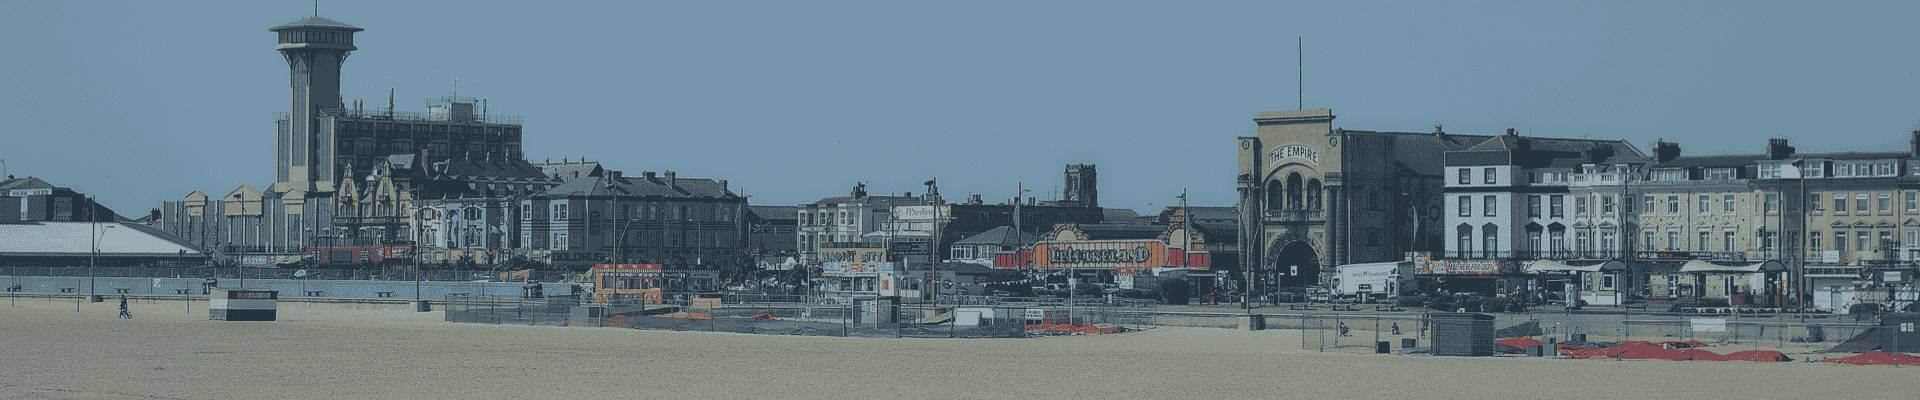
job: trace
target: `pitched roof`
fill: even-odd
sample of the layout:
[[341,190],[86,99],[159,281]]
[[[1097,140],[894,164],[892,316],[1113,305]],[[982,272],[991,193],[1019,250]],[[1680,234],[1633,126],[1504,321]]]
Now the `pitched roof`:
[[566,181],[581,177],[589,177],[603,174],[604,170],[599,162],[563,162],[542,164],[537,166],[548,178],[561,181]]
[[572,180],[555,186],[547,191],[547,196],[569,196],[580,195],[603,196],[645,196],[695,198],[732,198],[737,196],[725,188],[719,181],[710,179],[678,177],[670,187],[664,177],[657,176],[653,178],[623,176],[618,178],[608,175]]
[[1714,155],[1692,156],[1681,156],[1668,161],[1654,164],[1653,168],[1690,168],[1699,167],[1710,168],[1743,167],[1751,165],[1759,161],[1768,159],[1765,155],[1757,154],[1747,154],[1743,155]]
[[747,212],[761,220],[797,220],[799,207],[795,206],[772,206],[754,205],[747,207]]
[[957,245],[979,245],[1024,246],[1036,243],[1041,240],[1043,235],[1023,232],[1018,234],[1009,226],[999,226],[981,233],[970,236],[953,243]]
[[[1196,222],[1193,225],[1195,230],[1199,231],[1204,235],[1206,242],[1214,246],[1220,246],[1238,243],[1238,226],[1233,224],[1208,223]],[[1211,246],[1207,248],[1216,248]]]
[[539,168],[523,160],[508,160],[504,161],[490,160],[482,160],[466,158],[448,160],[446,174],[451,176],[464,177],[513,178],[525,178],[529,180],[537,180],[546,179]]
[[27,177],[8,179],[4,181],[0,181],[0,190],[33,189],[55,189],[60,187],[37,177],[29,176]]
[[1078,230],[1087,236],[1088,240],[1119,240],[1142,239],[1157,239],[1166,229],[1160,226],[1152,225],[1124,224],[1071,224],[1072,228]]
[[848,203],[856,203],[871,204],[881,206],[889,206],[922,205],[926,200],[921,197],[897,196],[879,196],[869,195],[856,198],[853,196],[837,196],[824,198],[813,203],[815,205],[826,205]]
[[1136,211],[1130,209],[1118,208],[1102,208],[1102,221],[1114,223],[1123,223],[1132,221],[1140,216]]
[[61,222],[41,221],[32,223],[14,224],[0,224],[0,254],[13,255],[64,256],[91,255],[93,241],[89,238],[97,231],[99,239],[99,255],[104,256],[174,256],[183,251],[189,255],[199,255],[198,251],[155,233],[154,229],[140,225],[115,222]]
[[1630,143],[1622,140],[1541,137],[1510,135],[1484,135],[1447,133],[1441,134],[1404,132],[1343,130],[1343,134],[1376,136],[1390,140],[1393,158],[1404,167],[1415,172],[1437,174],[1444,168],[1444,153],[1451,151],[1504,151],[1516,148],[1523,139],[1531,149],[1561,152],[1579,152],[1597,145],[1613,148],[1615,157],[1645,157],[1643,153]]
[[337,21],[322,17],[316,15],[271,28],[270,31],[274,31],[301,28],[317,28],[347,30],[356,32],[365,30],[364,29]]

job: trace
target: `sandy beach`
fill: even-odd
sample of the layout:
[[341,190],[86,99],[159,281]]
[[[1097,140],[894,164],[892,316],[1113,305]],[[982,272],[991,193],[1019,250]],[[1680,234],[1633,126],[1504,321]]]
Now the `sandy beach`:
[[283,304],[280,322],[209,322],[202,302],[189,313],[175,300],[134,304],[135,320],[116,320],[113,302],[76,306],[69,300],[23,299],[0,309],[0,398],[156,399],[251,398],[793,398],[1011,399],[1016,398],[1689,398],[1907,398],[1920,388],[1920,369],[1792,363],[1619,361],[1359,355],[1301,351],[1297,331],[1244,332],[1207,328],[1160,328],[1118,335],[1011,339],[914,339],[809,337],[446,323],[439,314],[350,308],[333,305]]

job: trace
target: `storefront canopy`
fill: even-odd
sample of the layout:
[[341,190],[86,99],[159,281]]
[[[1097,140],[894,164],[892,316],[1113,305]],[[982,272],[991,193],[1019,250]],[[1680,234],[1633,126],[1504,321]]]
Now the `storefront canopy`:
[[1626,269],[1626,264],[1616,260],[1537,260],[1529,263],[1525,270],[1529,273],[1558,272],[1583,272],[1620,271]]
[[1702,260],[1692,260],[1686,262],[1678,271],[1684,273],[1751,273],[1781,271],[1787,270],[1783,263],[1773,260],[1757,262],[1727,263],[1719,263]]

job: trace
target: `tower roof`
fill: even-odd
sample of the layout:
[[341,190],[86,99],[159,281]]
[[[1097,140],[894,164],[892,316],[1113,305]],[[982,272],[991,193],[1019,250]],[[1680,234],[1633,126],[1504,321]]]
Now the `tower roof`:
[[275,31],[305,28],[312,28],[342,30],[354,31],[356,32],[365,30],[348,24],[318,16],[312,16],[286,24],[270,28],[270,31]]

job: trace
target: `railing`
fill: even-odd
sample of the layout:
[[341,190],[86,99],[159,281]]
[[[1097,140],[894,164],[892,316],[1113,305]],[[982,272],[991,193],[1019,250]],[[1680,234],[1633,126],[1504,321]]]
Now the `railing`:
[[1316,209],[1284,209],[1282,210],[1266,210],[1264,213],[1265,220],[1275,222],[1325,222],[1324,210]]

